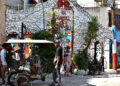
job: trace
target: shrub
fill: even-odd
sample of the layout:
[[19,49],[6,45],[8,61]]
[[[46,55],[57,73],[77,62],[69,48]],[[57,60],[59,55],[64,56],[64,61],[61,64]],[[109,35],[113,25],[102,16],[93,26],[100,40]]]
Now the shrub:
[[[47,73],[51,73],[53,71],[54,65],[53,67],[53,62],[54,54],[56,49],[54,45],[55,44],[34,44],[33,47],[33,53],[32,51],[33,55],[38,55],[40,58],[42,69],[43,69],[42,72]],[[32,38],[35,39],[49,40],[53,41],[54,39],[54,37],[48,32],[50,31],[42,30],[41,31],[34,34],[33,34]]]
[[72,58],[73,62],[78,69],[84,69],[84,70],[88,69],[88,59],[90,55],[88,53],[81,51],[79,51],[78,54],[74,54]]
[[86,46],[83,50],[78,52],[78,54],[74,54],[73,57],[73,61],[75,65],[78,69],[86,69],[84,70],[88,69],[88,62],[90,58],[90,55],[88,53],[88,49],[90,46],[94,38],[95,39],[97,36],[97,32],[99,29],[99,24],[97,22],[97,18],[96,17],[92,17],[91,21],[89,22],[88,23],[88,28],[85,38],[84,38]]

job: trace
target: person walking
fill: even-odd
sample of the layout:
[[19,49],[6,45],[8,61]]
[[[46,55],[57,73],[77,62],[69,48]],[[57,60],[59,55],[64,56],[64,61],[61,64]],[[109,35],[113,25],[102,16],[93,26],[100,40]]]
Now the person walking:
[[2,80],[2,84],[5,84],[5,73],[8,69],[7,60],[6,62],[6,57],[7,51],[9,48],[8,44],[4,43],[2,46],[3,48],[0,53],[1,53],[1,65],[2,63],[1,72]]
[[65,61],[66,69],[65,76],[70,76],[70,70],[72,61],[71,57],[71,53],[70,50],[69,52],[70,48],[68,45],[66,48],[65,57]]
[[56,80],[58,76],[58,85],[58,86],[62,86],[61,79],[61,75],[60,70],[62,63],[62,55],[63,51],[62,53],[62,47],[59,45],[60,43],[57,39],[54,43],[55,47],[57,47],[56,52],[55,59],[54,57],[54,62],[55,68],[53,72],[53,83],[48,86],[55,86],[55,85],[57,82]]

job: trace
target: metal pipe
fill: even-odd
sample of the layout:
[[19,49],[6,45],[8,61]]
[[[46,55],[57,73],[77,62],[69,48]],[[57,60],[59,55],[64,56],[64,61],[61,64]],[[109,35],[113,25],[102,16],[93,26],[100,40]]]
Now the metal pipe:
[[72,7],[73,18],[73,22],[72,31],[72,55],[74,52],[74,46],[73,48],[74,44],[74,11]]
[[[113,65],[112,65],[114,70],[118,69],[117,68],[117,61],[116,48],[116,38],[114,36],[113,43],[113,55],[112,53],[113,57]],[[114,31],[116,31],[115,21],[114,16],[115,18],[115,0],[111,0],[113,1],[112,12],[111,10],[112,14],[112,26]],[[113,36],[115,33],[116,32],[113,32]]]

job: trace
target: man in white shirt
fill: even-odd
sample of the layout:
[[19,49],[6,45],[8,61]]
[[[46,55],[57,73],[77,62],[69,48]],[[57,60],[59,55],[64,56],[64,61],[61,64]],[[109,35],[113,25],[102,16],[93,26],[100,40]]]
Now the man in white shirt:
[[2,46],[3,48],[0,53],[1,54],[1,58],[2,70],[1,68],[2,72],[1,74],[2,78],[2,84],[5,84],[5,72],[6,72],[8,68],[6,60],[7,49],[9,48],[8,44],[4,43]]
[[7,63],[5,57],[6,59],[6,52],[7,52],[5,48],[4,47],[1,51],[1,59],[2,65],[8,66],[7,65]]

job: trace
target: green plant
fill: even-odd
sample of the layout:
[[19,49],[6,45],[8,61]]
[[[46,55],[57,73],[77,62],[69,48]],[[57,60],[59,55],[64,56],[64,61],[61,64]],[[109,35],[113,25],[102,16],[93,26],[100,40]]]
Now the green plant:
[[86,37],[84,38],[86,45],[86,46],[83,50],[79,51],[76,55],[75,53],[72,58],[73,58],[73,62],[76,66],[78,69],[85,69],[85,71],[88,67],[88,63],[90,56],[88,52],[88,48],[90,47],[92,40],[96,38],[97,36],[97,32],[99,28],[99,24],[97,22],[97,18],[95,17],[94,16],[90,22],[88,22],[88,29],[86,35]]
[[59,22],[58,23],[56,16],[57,18],[57,11],[53,11],[52,13],[47,14],[47,16],[51,17],[51,20],[47,22],[49,23],[46,25],[50,27],[49,31],[53,34],[55,34],[59,32],[60,25]]
[[[32,54],[34,55],[38,55],[40,58],[42,69],[43,69],[42,72],[47,73],[51,73],[53,71],[54,65],[53,67],[53,62],[54,54],[56,49],[54,45],[55,44],[34,44],[33,46],[33,50]],[[41,30],[41,31],[34,34],[32,36],[33,39],[44,39],[53,41],[54,39],[54,38],[50,33],[50,32],[45,30]]]
[[84,69],[84,70],[88,69],[88,59],[90,55],[88,53],[81,51],[80,50],[78,54],[74,54],[72,57],[73,63],[75,64],[76,68],[80,69]]
[[84,50],[85,51],[89,49],[87,48],[89,48],[92,41],[94,39],[97,37],[97,32],[99,29],[99,25],[97,21],[97,17],[92,17],[92,19],[89,23],[88,21],[88,29],[86,35],[85,39],[84,37],[85,40],[86,46]]

